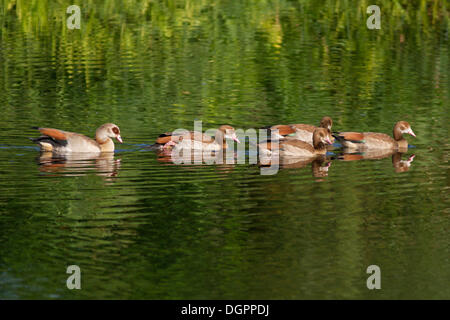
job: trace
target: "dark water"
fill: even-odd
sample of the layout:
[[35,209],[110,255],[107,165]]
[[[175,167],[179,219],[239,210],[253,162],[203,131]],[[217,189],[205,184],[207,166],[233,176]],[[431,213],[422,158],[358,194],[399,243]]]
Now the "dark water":
[[[107,26],[95,26],[91,36],[35,30],[15,19],[2,29],[0,44],[0,298],[10,298],[225,299],[270,299],[393,298],[450,299],[449,113],[449,44],[445,34],[432,34],[422,39],[407,35],[404,41],[387,41],[380,36],[349,40],[345,33],[332,40],[315,29],[304,29],[304,16],[283,7],[266,21],[255,22],[238,8],[221,8],[227,19],[217,15],[210,21],[186,18],[187,23],[166,27],[149,23],[130,23],[122,33],[109,32]],[[391,134],[395,121],[408,120],[418,138],[407,137],[411,147],[402,159],[416,155],[408,171],[394,167],[391,156],[376,160],[343,161],[332,156],[327,173],[318,174],[311,164],[281,169],[276,175],[261,175],[259,166],[247,164],[202,165],[173,165],[146,148],[161,132],[181,128],[192,129],[194,120],[202,120],[205,130],[225,123],[244,130],[279,123],[316,123],[326,114],[334,119],[334,130],[376,131]],[[37,135],[32,126],[55,127],[92,136],[100,124],[113,121],[120,127],[124,142],[110,159],[44,159],[28,138]],[[82,290],[66,289],[66,267],[75,264],[82,269]],[[382,290],[367,290],[367,266],[376,264],[381,268]]]

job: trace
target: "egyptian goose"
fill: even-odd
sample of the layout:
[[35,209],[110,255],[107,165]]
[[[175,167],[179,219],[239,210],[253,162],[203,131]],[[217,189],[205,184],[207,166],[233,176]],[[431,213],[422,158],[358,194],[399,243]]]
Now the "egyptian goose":
[[288,125],[275,125],[271,126],[267,126],[260,129],[266,129],[268,130],[267,134],[270,139],[281,140],[285,139],[286,136],[293,134],[295,134],[295,130],[292,126]]
[[371,149],[390,149],[394,150],[401,149],[408,149],[408,142],[402,136],[406,133],[416,137],[409,123],[405,121],[398,121],[393,128],[393,138],[383,133],[365,132],[361,133],[355,132],[341,132],[332,135],[346,148],[358,150]]
[[323,155],[327,153],[326,145],[332,145],[331,134],[328,129],[322,128],[316,128],[313,133],[312,139],[313,143],[312,145],[304,141],[298,140],[286,140],[280,142],[280,156],[310,157],[314,157],[318,155]]
[[325,155],[327,151],[326,145],[332,144],[331,139],[331,135],[328,129],[322,128],[316,128],[314,131],[312,141],[313,139],[313,145],[303,141],[294,139],[282,140],[277,143],[273,142],[265,142],[258,144],[260,154],[260,158],[270,156],[277,148],[281,157],[304,157],[306,158],[315,157],[319,155]]
[[322,118],[318,127],[312,125],[304,124],[293,124],[289,125],[295,130],[295,135],[291,137],[296,139],[304,141],[312,144],[313,134],[314,130],[319,127],[327,129],[329,132],[331,137],[330,141],[333,143],[334,139],[331,135],[331,130],[333,122],[331,118],[327,116],[326,116]]
[[172,147],[177,150],[182,149],[186,149],[210,151],[218,151],[227,148],[226,139],[230,139],[239,143],[240,142],[236,135],[235,129],[231,126],[227,125],[222,125],[217,129],[214,137],[199,132],[189,131],[169,132],[161,134],[155,141],[155,146],[161,149]]
[[111,138],[116,138],[121,143],[123,142],[120,135],[120,130],[117,125],[110,123],[105,123],[96,130],[96,138],[94,140],[81,134],[50,128],[36,128],[41,132],[42,136],[31,140],[40,145],[41,151],[60,153],[79,152],[89,152],[93,153],[104,152],[114,152],[114,143]]
[[[326,116],[321,119],[318,127],[312,125],[306,124],[275,125],[269,127],[265,127],[262,129],[268,129],[270,135],[272,130],[278,130],[278,134],[273,134],[272,138],[279,140],[290,139],[294,139],[304,141],[312,144],[313,133],[315,129],[319,127],[327,129],[331,134],[332,122],[333,124],[331,117]],[[333,143],[334,139],[331,135],[331,140]]]

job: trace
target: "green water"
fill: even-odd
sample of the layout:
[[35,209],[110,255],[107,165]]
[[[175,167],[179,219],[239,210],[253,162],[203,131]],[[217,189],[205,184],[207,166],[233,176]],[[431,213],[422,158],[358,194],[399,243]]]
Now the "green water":
[[[312,299],[450,299],[449,106],[449,76],[448,1],[381,1],[381,30],[366,29],[366,1],[106,1],[100,5],[90,1],[79,1],[82,11],[81,30],[68,30],[65,25],[67,1],[0,1],[0,299]],[[179,128],[192,129],[195,120],[202,120],[205,130],[225,123],[244,130],[279,123],[317,123],[326,114],[334,119],[334,130],[373,131],[391,134],[395,121],[409,121],[418,138],[408,137],[410,148],[401,158],[416,155],[408,171],[397,172],[390,156],[379,160],[340,161],[337,150],[330,155],[328,172],[318,177],[311,165],[280,169],[276,175],[262,175],[259,166],[248,164],[201,165],[173,165],[146,148],[162,132]],[[38,136],[32,126],[53,127],[93,136],[96,128],[107,121],[119,125],[124,141],[112,158],[64,160],[40,159],[39,149],[27,138]],[[80,266],[82,290],[68,290],[66,269],[70,265]],[[367,266],[378,265],[381,269],[381,290],[367,290]]]

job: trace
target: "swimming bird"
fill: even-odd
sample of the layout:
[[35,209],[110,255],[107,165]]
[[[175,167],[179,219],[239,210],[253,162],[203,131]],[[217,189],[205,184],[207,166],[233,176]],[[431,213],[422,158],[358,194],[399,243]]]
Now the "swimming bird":
[[313,141],[312,145],[304,141],[298,140],[296,139],[282,140],[278,142],[270,141],[263,142],[258,145],[260,156],[261,157],[265,158],[272,155],[275,150],[279,151],[280,157],[301,157],[308,158],[315,157],[319,155],[325,155],[327,151],[326,146],[332,144],[330,132],[325,128],[316,128],[313,133]]
[[190,149],[194,150],[217,151],[227,147],[226,139],[232,140],[240,144],[240,142],[233,127],[229,125],[221,125],[216,131],[214,137],[208,135],[200,132],[188,131],[178,131],[163,133],[156,140],[154,146],[161,149],[165,149],[171,147],[177,149]]
[[312,145],[304,141],[298,140],[288,140],[280,141],[280,156],[282,157],[286,156],[305,157],[314,157],[318,155],[323,155],[327,153],[326,145],[332,145],[332,138],[331,134],[328,129],[323,128],[319,127],[314,130],[312,137]]
[[121,143],[123,142],[120,134],[120,130],[117,125],[110,123],[105,123],[96,130],[95,140],[81,134],[50,128],[40,128],[38,127],[34,128],[41,132],[42,136],[30,139],[40,146],[41,151],[60,153],[79,152],[89,152],[93,153],[104,152],[114,152],[115,146],[111,138],[115,138]]
[[[278,134],[274,134],[272,138],[280,140],[288,139],[286,140],[294,139],[303,141],[313,145],[313,133],[315,129],[320,128],[324,128],[328,130],[331,134],[331,130],[333,122],[331,118],[326,116],[321,119],[319,126],[317,126],[306,124],[298,124],[280,125],[276,125],[263,128],[270,131],[274,130],[278,130]],[[331,135],[331,142],[332,140],[333,143],[334,139]]]
[[384,133],[366,132],[361,133],[357,132],[344,132],[334,133],[333,136],[346,148],[354,150],[377,149],[391,149],[395,150],[400,149],[408,149],[408,144],[407,139],[403,138],[403,134],[409,134],[416,137],[409,123],[405,121],[399,121],[394,125],[393,132],[393,138]]
[[[306,124],[293,124],[289,125],[295,130],[295,135],[292,136],[293,138],[310,143],[312,144],[313,134],[314,130],[317,128],[324,128],[328,130],[331,135],[331,130],[333,122],[331,118],[327,116],[326,116],[321,119],[321,120],[318,127],[312,125]],[[335,138],[331,137],[331,142],[333,142]]]

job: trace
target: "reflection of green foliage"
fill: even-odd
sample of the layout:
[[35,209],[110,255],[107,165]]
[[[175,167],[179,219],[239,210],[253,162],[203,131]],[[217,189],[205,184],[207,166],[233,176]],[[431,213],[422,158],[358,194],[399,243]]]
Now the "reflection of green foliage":
[[[366,9],[371,3],[366,0],[351,1],[347,0],[321,1],[302,0],[298,1],[259,1],[259,0],[230,3],[226,1],[183,1],[177,0],[159,1],[113,0],[100,2],[85,0],[78,3],[82,10],[84,24],[90,27],[85,32],[93,34],[96,26],[107,26],[115,31],[123,31],[128,24],[144,24],[148,22],[164,31],[168,37],[171,33],[171,29],[185,25],[199,26],[212,20],[224,19],[231,28],[242,24],[255,26],[265,25],[269,28],[276,28],[277,19],[281,16],[289,19],[301,15],[309,28],[320,28],[322,32],[332,33],[337,32],[352,34],[365,29],[365,22],[367,18]],[[418,0],[414,1],[402,0],[378,1],[381,10],[383,27],[387,32],[393,32],[420,29],[425,33],[429,33],[439,29],[443,30],[448,27],[449,9],[446,0]],[[65,10],[72,2],[68,0],[63,1],[33,0],[3,0],[3,17],[17,16],[24,31],[28,32],[48,30],[65,30],[66,15]]]
[[[344,113],[349,103],[356,105],[361,101],[346,101],[349,90],[366,99],[374,97],[374,85],[383,66],[391,58],[385,51],[400,48],[403,41],[413,47],[433,45],[443,39],[448,29],[448,4],[446,0],[426,1],[380,1],[382,30],[368,30],[366,26],[368,1],[206,1],[138,1],[134,0],[94,1],[79,1],[82,13],[81,30],[68,30],[66,26],[66,8],[73,3],[68,0],[55,1],[41,0],[3,0],[0,15],[0,36],[3,42],[10,44],[1,56],[0,65],[5,96],[0,98],[0,102],[7,105],[15,87],[20,86],[21,105],[49,107],[55,120],[70,109],[77,110],[77,117],[87,118],[94,113],[106,120],[109,116],[119,117],[117,97],[144,95],[149,104],[171,105],[171,119],[182,120],[193,105],[202,107],[197,114],[204,119],[221,116],[225,104],[233,110],[235,124],[243,102],[250,109],[266,109],[265,113],[273,113],[272,108],[292,108],[294,102],[288,99],[287,91],[294,92],[298,84],[288,80],[310,65],[312,79],[321,77],[322,91],[329,82]],[[55,94],[44,99],[38,94],[51,81]],[[260,89],[272,92],[265,105],[256,104],[256,98],[261,96]],[[37,56],[50,57],[50,63],[43,68],[35,64]],[[356,73],[358,77],[351,85],[340,74]],[[359,73],[354,71],[355,61],[345,58],[356,53]],[[309,43],[317,45],[304,53],[304,45]],[[162,121],[162,116],[151,114],[157,124]],[[160,92],[166,92],[165,99],[156,101],[155,97],[161,98]],[[105,92],[105,97],[100,101],[97,92]],[[325,69],[323,74],[314,73],[319,67]],[[246,96],[242,96],[241,88],[247,89]],[[34,113],[44,112],[32,107]],[[305,84],[304,91],[311,87]],[[5,112],[14,113],[11,108]]]

